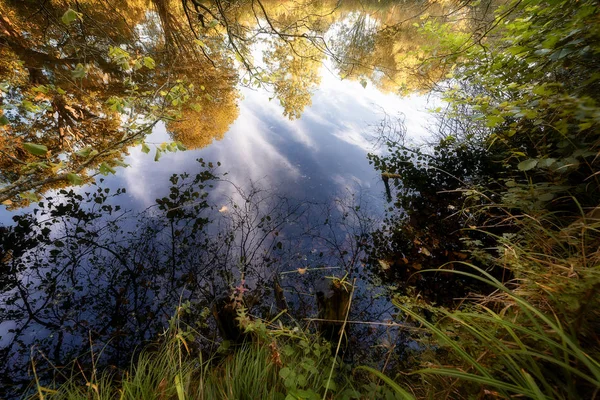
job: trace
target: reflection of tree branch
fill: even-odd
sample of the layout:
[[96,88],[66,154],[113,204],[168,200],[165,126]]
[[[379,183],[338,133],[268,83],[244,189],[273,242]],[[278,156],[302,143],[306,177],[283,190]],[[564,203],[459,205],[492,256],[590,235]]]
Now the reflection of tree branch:
[[229,24],[228,19],[223,8],[220,0],[215,0],[219,11],[222,16],[222,21],[225,27],[228,37],[230,43],[248,71],[248,72],[252,74],[253,67],[249,64],[245,56],[241,52],[237,46],[233,38],[234,34],[232,32]]
[[47,328],[54,329],[59,329],[61,326],[39,319],[36,315],[36,311],[32,310],[32,309],[28,301],[28,296],[27,294],[19,282],[16,285],[28,315],[28,318]]
[[6,152],[0,149],[0,154],[1,154],[13,161],[18,163],[22,165],[27,165],[27,163],[12,156]]
[[91,157],[86,161],[69,173],[65,172],[39,181],[32,180],[28,181],[22,176],[16,181],[11,184],[0,189],[0,203],[10,199],[21,193],[47,185],[58,182],[65,182],[69,181],[69,175],[72,173],[79,174],[95,161],[108,154],[120,146],[132,143],[149,132],[161,120],[158,119],[121,140],[113,144],[109,147],[101,151],[96,155]]
[[[218,18],[214,15],[210,9],[203,5],[200,1],[196,0],[191,0],[199,15],[200,13],[199,9],[205,10],[204,11],[211,15],[214,20],[218,20]],[[189,0],[182,0],[184,4],[187,4],[187,1]]]

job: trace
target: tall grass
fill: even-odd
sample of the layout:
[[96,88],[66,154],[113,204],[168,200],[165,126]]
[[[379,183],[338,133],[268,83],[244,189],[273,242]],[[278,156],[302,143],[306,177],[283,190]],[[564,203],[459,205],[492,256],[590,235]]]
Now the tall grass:
[[[508,398],[517,395],[537,399],[571,399],[592,397],[600,387],[600,363],[580,346],[577,340],[557,315],[548,315],[530,302],[519,296],[485,272],[473,266],[480,274],[454,271],[494,286],[502,295],[495,301],[500,302],[502,308],[496,312],[491,305],[476,304],[471,311],[441,311],[445,317],[435,325],[403,304],[396,304],[404,312],[426,327],[438,340],[441,345],[446,347],[456,355],[460,362],[452,367],[438,365],[416,371],[417,374],[441,376],[476,383],[486,392]],[[452,334],[442,327],[451,324],[454,328]]]
[[142,352],[129,371],[120,377],[110,373],[100,373],[97,378],[87,378],[81,374],[73,375],[65,382],[49,387],[45,387],[38,383],[36,393],[30,398],[45,399],[119,399],[123,400],[156,399],[273,399],[280,398],[285,391],[278,375],[278,367],[273,363],[271,350],[264,345],[253,343],[244,344],[233,353],[220,360],[203,360],[201,356],[193,357],[181,351],[185,351],[176,340],[170,340],[154,351],[150,350]]
[[35,382],[35,387],[26,398],[39,400],[102,399],[136,400],[141,399],[159,400],[172,399],[234,399],[238,400],[269,399],[320,399],[329,391],[327,398],[358,398],[358,393],[352,388],[350,376],[333,371],[333,358],[331,345],[319,337],[297,327],[292,329],[258,320],[249,323],[248,329],[253,331],[252,339],[206,358],[188,339],[191,328],[183,325],[178,318],[174,318],[161,344],[151,346],[141,353],[128,370],[120,373],[92,371],[86,375],[82,369],[72,368],[76,372],[59,382],[49,383]]
[[[498,256],[493,259],[489,248],[482,265],[507,269],[512,279],[502,282],[474,263],[460,262],[464,268],[442,269],[446,272],[478,280],[493,289],[490,295],[467,298],[456,311],[434,306],[436,318],[427,318],[409,305],[395,301],[396,306],[419,326],[427,329],[428,334],[421,337],[424,349],[428,349],[438,357],[401,379],[426,398],[478,398],[595,399],[600,392],[600,348],[598,339],[600,274],[599,221],[586,219],[585,215],[570,224],[554,224],[554,216],[546,214],[535,218],[530,215],[510,216],[519,229],[518,234],[495,238],[498,244]],[[439,270],[426,270],[418,273],[439,273]]]

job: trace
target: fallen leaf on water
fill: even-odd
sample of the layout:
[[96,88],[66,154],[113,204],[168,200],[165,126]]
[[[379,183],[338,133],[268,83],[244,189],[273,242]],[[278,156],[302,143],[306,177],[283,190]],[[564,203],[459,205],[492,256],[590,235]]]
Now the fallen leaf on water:
[[379,261],[378,259],[379,264],[384,271],[390,269],[390,263],[385,260],[380,259]]

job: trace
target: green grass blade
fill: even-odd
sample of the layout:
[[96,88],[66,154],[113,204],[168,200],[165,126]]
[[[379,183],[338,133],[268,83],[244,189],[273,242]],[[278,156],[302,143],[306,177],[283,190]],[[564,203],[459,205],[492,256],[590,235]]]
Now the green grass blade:
[[357,369],[365,370],[373,374],[382,380],[392,388],[402,399],[407,400],[415,400],[415,397],[410,393],[401,387],[389,377],[377,370],[373,368],[366,366],[358,366]]

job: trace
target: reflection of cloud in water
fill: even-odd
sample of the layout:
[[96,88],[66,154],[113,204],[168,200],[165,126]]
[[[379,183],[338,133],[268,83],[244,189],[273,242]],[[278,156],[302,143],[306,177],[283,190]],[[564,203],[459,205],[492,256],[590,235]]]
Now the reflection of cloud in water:
[[[148,139],[151,150],[150,154],[142,154],[140,147],[131,149],[126,161],[131,166],[117,169],[117,175],[105,177],[105,185],[114,188],[127,187],[127,207],[137,211],[154,204],[156,198],[167,195],[170,175],[185,172],[194,174],[202,170],[196,159],[223,163],[217,173],[228,172],[227,179],[244,189],[253,181],[281,195],[325,201],[336,193],[346,191],[349,184],[354,188],[376,187],[377,194],[383,191],[379,176],[367,162],[366,153],[380,151],[373,147],[374,126],[383,118],[382,109],[391,116],[404,114],[408,140],[416,142],[427,136],[428,116],[426,112],[428,98],[424,96],[398,97],[392,94],[383,94],[370,84],[365,89],[357,81],[341,80],[322,67],[321,87],[314,93],[312,106],[306,108],[301,119],[292,121],[282,115],[282,108],[276,98],[269,102],[270,93],[244,89],[239,116],[223,139],[202,149],[163,154],[159,162],[154,161],[154,145],[171,140],[163,125],[158,125]],[[215,199],[233,196],[235,189],[232,185],[219,184],[210,196]],[[434,104],[440,102],[433,97]],[[75,190],[88,190],[84,187]]]
[[363,189],[367,188],[371,185],[367,182],[364,182],[358,178],[348,175],[334,174],[331,178],[332,181],[336,183],[337,186],[342,193],[356,193],[362,188]]
[[[279,136],[289,134],[291,138],[310,149],[313,150],[317,148],[317,143],[309,134],[303,118],[299,120],[293,120],[283,117],[283,108],[279,103],[277,99],[268,100],[267,95],[263,92],[248,91],[244,96],[248,103],[241,105],[247,112],[251,112],[254,116],[267,117],[271,122],[276,121],[278,127],[283,129],[275,133]],[[269,128],[271,130],[275,128],[272,124]]]
[[358,131],[354,129],[346,129],[344,130],[337,130],[333,132],[333,135],[343,141],[353,145],[357,146],[361,149],[366,153],[373,151],[373,142],[369,141],[365,134]]
[[248,179],[255,180],[270,176],[275,171],[283,171],[290,177],[296,178],[299,173],[298,169],[286,158],[268,136],[271,131],[261,117],[242,106],[240,116],[234,124],[224,140],[216,144],[210,158],[221,161],[227,171],[231,167],[244,171],[246,175],[245,179],[236,182],[240,184]]

